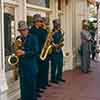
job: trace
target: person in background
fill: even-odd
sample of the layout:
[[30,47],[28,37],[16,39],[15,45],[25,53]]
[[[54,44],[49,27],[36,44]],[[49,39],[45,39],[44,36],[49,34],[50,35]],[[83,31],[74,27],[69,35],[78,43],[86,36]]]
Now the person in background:
[[38,43],[37,39],[30,34],[29,34],[27,25],[26,25],[25,21],[19,21],[18,26],[18,30],[20,34],[19,38],[20,38],[22,42],[22,46],[21,49],[17,50],[16,52],[16,56],[20,57],[19,58],[19,70],[20,82],[21,96],[21,100],[37,100],[36,93],[36,83],[38,70],[37,57],[38,51],[39,49],[37,43],[38,45]]
[[52,40],[53,50],[51,56],[51,83],[58,84],[60,82],[64,82],[66,81],[62,78],[63,66],[63,55],[62,46],[60,45],[64,37],[63,36],[63,32],[62,34],[60,20],[59,19],[55,19],[54,21],[53,19],[53,33]]
[[94,38],[93,36],[91,39],[91,50],[92,60],[95,61],[96,51],[96,46],[97,44],[95,39]]
[[88,30],[88,24],[87,20],[83,20],[82,27],[82,31],[80,32],[81,40],[81,47],[80,45],[81,57],[80,55],[81,59],[81,64],[80,68],[81,72],[86,73],[90,72],[89,68],[90,70],[90,52],[91,50],[90,45],[90,41],[91,37]]
[[91,42],[90,40],[91,46],[91,50],[92,60],[95,60],[96,52],[96,44],[97,46],[95,38],[96,30],[94,27],[91,27],[89,33],[90,31],[91,37]]

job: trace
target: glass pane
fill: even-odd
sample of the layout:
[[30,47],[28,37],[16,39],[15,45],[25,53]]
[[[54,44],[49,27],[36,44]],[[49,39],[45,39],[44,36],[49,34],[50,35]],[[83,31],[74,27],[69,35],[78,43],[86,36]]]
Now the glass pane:
[[45,7],[49,8],[49,0],[27,0],[27,3],[39,6],[44,7]]
[[61,0],[58,0],[58,10],[61,10],[61,2],[62,4]]

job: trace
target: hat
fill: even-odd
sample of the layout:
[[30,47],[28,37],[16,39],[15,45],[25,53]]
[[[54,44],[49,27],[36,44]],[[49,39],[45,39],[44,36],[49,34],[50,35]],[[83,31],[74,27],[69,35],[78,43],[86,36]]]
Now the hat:
[[40,14],[36,14],[34,15],[33,16],[33,22],[42,21],[43,21],[43,20]]
[[25,21],[22,20],[18,22],[18,30],[28,29],[27,28],[29,27],[27,26]]
[[88,26],[88,20],[84,19],[82,22],[83,25]]
[[61,24],[59,19],[55,19],[54,21],[53,19],[53,24],[56,25],[60,25]]
[[44,23],[47,25],[49,24],[49,21],[47,17],[42,17]]

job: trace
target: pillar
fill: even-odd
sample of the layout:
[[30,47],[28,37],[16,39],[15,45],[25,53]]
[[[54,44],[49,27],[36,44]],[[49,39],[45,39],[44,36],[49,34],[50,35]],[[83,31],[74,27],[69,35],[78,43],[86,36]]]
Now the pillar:
[[15,30],[16,36],[19,35],[19,34],[17,30],[18,26],[17,28],[18,25],[17,25],[20,20],[25,20],[26,22],[27,18],[27,13],[26,0],[17,0],[18,4],[18,5],[15,9]]
[[[78,49],[80,45],[80,39],[81,23],[82,19],[87,18],[88,14],[88,11],[87,4],[86,0],[68,0],[66,4],[65,5],[65,9],[64,13],[66,18],[65,19],[65,43],[64,49],[65,55],[64,70],[70,70],[74,69],[77,65],[77,63],[81,63],[79,62],[79,58]],[[85,16],[82,16],[83,15]]]
[[4,25],[3,14],[3,0],[1,0],[0,3],[0,100],[7,100],[7,89],[8,89],[6,81],[5,72],[5,59],[4,56],[5,58],[4,49],[4,27],[3,23]]

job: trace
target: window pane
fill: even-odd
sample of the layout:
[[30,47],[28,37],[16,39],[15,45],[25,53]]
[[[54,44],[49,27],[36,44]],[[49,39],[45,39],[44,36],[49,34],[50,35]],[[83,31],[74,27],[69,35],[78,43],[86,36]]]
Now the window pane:
[[62,4],[61,0],[58,0],[58,10],[61,10],[61,2]]
[[48,7],[49,9],[49,0],[27,0],[27,3],[35,5],[44,7]]

